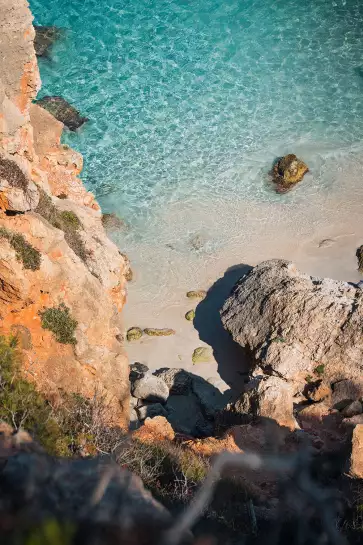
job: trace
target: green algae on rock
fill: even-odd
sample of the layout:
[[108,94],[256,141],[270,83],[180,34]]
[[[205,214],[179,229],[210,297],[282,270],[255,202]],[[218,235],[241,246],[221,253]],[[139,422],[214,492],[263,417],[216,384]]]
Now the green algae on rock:
[[203,299],[205,298],[207,293],[206,292],[205,290],[191,290],[193,291],[188,291],[186,295],[188,299]]
[[195,310],[193,309],[191,310],[189,310],[185,315],[185,319],[189,321],[193,321],[195,317]]
[[206,347],[199,347],[194,350],[192,357],[192,360],[193,364],[202,363],[208,363],[212,361],[212,353],[210,348]]
[[128,341],[134,341],[138,340],[142,337],[143,333],[142,329],[138,327],[131,327],[127,332],[126,336]]
[[175,330],[167,328],[160,329],[154,328],[146,328],[145,330],[144,328],[144,333],[149,336],[168,336],[175,335]]

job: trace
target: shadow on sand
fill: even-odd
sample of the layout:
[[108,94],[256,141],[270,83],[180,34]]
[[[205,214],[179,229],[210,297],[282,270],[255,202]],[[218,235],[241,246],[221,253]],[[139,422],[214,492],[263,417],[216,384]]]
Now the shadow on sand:
[[218,365],[218,371],[221,377],[230,387],[233,392],[240,393],[249,367],[248,358],[243,349],[236,343],[232,339],[230,335],[223,327],[220,315],[220,310],[230,293],[235,284],[242,276],[250,271],[252,267],[245,264],[241,264],[232,267],[227,270],[222,278],[215,282],[209,290],[205,299],[197,306],[194,322],[194,326],[199,333],[200,339],[212,347],[215,359]]

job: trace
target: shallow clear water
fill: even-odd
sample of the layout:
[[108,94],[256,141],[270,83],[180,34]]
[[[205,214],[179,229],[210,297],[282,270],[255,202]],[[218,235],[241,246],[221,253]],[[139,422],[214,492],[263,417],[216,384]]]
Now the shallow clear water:
[[[122,234],[120,244],[132,249],[134,243],[142,241],[149,243],[162,242],[180,250],[190,249],[189,241],[198,236],[197,250],[214,251],[233,235],[233,221],[218,214],[220,202],[276,202],[285,204],[285,214],[291,214],[291,207],[303,205],[334,191],[336,167],[341,159],[361,153],[363,128],[363,5],[361,0],[126,0],[29,0],[38,24],[54,24],[67,29],[65,36],[53,49],[52,59],[39,62],[43,84],[41,95],[62,95],[91,120],[77,134],[65,133],[64,141],[81,151],[85,160],[83,178],[89,189],[94,190],[106,211],[117,211],[131,226],[129,234]],[[312,173],[297,190],[284,197],[275,195],[266,180],[273,158],[287,152],[295,152],[308,162]],[[205,220],[193,224],[199,205],[210,209],[213,219],[208,226]],[[185,209],[185,219],[164,218],[176,202],[178,211]]]

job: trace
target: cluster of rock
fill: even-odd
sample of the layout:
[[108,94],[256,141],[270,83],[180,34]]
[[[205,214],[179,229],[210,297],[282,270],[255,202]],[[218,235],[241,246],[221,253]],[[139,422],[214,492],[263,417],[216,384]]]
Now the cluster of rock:
[[147,418],[162,416],[166,418],[172,426],[175,432],[183,435],[195,437],[207,437],[214,434],[215,420],[218,414],[226,405],[226,398],[213,384],[198,376],[183,369],[163,368],[152,373],[145,364],[135,363],[130,366],[131,399],[130,404],[130,421],[132,427],[137,427]]
[[362,373],[363,363],[363,291],[358,285],[321,278],[315,278],[302,273],[290,262],[282,260],[272,260],[261,263],[239,281],[221,311],[222,323],[236,341],[249,353],[252,362],[251,377],[236,407],[239,411],[276,420],[279,424],[292,429],[312,418],[320,422],[327,417],[335,419],[335,428],[363,423],[362,409],[363,387]]
[[[119,314],[125,302],[129,265],[118,249],[107,237],[102,224],[101,212],[93,194],[87,191],[78,176],[82,168],[82,156],[60,142],[64,126],[47,111],[33,102],[41,85],[33,42],[35,35],[27,0],[0,0],[0,227],[2,235],[0,249],[0,333],[6,335],[23,331],[20,346],[23,350],[23,367],[28,379],[35,380],[38,388],[55,398],[59,389],[92,397],[96,389],[109,400],[114,420],[126,425],[129,393],[128,364],[120,339],[122,328]],[[65,303],[78,325],[75,334],[77,343],[73,345],[58,344],[52,332],[42,329],[40,313],[46,308],[57,306]],[[76,221],[76,241],[82,249],[82,258],[58,223],[49,216],[57,216]],[[38,257],[34,266],[25,263],[30,251]],[[40,205],[40,197],[46,205],[44,210]],[[21,250],[24,258],[23,263],[19,257]]]

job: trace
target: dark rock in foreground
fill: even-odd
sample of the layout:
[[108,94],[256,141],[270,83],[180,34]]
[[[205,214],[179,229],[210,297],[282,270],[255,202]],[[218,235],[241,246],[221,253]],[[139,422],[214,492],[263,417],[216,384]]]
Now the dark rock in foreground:
[[81,116],[77,109],[67,102],[64,98],[57,96],[46,96],[37,101],[38,105],[45,109],[72,131],[75,131],[88,121],[88,118]]
[[[72,543],[91,543],[95,545],[121,543],[125,545],[150,545],[162,542],[162,533],[171,525],[171,518],[167,510],[152,497],[151,493],[145,489],[140,478],[104,458],[69,460],[50,457],[37,446],[26,432],[20,431],[12,436],[12,428],[1,422],[0,437],[0,515],[2,540],[7,543],[26,543],[20,538],[21,534],[52,527],[58,535],[68,527],[75,534]],[[71,543],[64,535],[64,540],[59,536],[59,543]]]
[[34,26],[35,32],[34,46],[37,57],[44,57],[48,56],[50,49],[54,42],[58,40],[62,34],[62,30],[55,26]]

